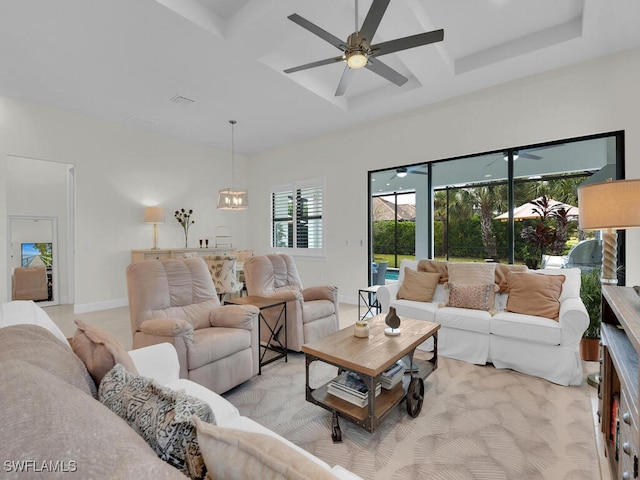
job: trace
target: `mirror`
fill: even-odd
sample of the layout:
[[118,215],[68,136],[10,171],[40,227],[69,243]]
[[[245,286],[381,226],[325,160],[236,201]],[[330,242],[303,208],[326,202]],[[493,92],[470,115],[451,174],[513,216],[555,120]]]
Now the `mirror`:
[[57,219],[53,217],[9,216],[10,270],[11,300],[33,300],[41,306],[59,305],[58,287],[57,232]]

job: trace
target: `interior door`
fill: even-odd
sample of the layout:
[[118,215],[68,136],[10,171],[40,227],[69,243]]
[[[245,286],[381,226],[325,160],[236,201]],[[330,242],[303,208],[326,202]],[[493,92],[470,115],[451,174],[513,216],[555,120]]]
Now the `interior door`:
[[[42,306],[58,305],[59,303],[57,218],[40,216],[8,216],[9,254],[9,272],[10,278],[8,283],[11,287],[10,298],[22,300],[30,299]],[[40,273],[44,270],[44,279]],[[41,283],[46,280],[46,287]]]

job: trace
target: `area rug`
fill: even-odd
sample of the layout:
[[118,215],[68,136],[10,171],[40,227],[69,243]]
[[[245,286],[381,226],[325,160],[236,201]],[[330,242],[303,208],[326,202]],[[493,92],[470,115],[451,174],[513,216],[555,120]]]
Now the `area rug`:
[[[586,382],[580,387],[565,387],[509,370],[499,370],[491,366],[479,366],[441,357],[438,368],[427,380],[423,409],[415,420],[407,414],[404,402],[394,408],[373,434],[340,419],[343,442],[334,444],[330,436],[331,413],[306,401],[304,392],[305,376],[303,354],[290,354],[288,363],[280,360],[262,369],[263,373],[224,395],[241,412],[317,456],[331,465],[340,464],[365,479],[481,480],[522,479],[576,480],[600,479],[600,469],[596,446],[589,388]],[[336,372],[334,367],[315,362],[311,371],[312,382],[317,385],[331,379]]]

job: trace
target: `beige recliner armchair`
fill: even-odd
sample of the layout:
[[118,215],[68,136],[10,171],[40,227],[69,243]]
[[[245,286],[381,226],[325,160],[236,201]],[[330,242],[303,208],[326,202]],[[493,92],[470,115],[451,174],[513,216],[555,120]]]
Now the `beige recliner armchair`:
[[[338,330],[339,320],[338,297],[338,289],[334,286],[322,286],[303,288],[294,261],[288,254],[270,254],[268,255],[251,257],[244,262],[244,273],[248,296],[253,295],[280,299],[286,301],[287,315],[287,348],[296,351],[301,351],[302,345],[324,337]],[[273,312],[268,309],[262,312],[268,321]]]
[[258,373],[259,340],[258,335],[258,308],[251,306],[221,306],[209,271],[204,260],[200,257],[187,259],[148,260],[128,265],[126,272],[134,349],[163,342],[171,343],[177,349],[180,366],[180,377],[192,380],[218,393],[222,393],[244,382]]

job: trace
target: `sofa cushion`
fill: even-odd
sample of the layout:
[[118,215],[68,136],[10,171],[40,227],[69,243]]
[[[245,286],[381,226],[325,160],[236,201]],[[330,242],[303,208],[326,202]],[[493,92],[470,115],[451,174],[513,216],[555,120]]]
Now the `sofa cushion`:
[[99,387],[99,400],[127,422],[151,447],[159,457],[193,479],[205,479],[207,471],[201,455],[192,418],[194,415],[208,422],[213,421],[214,417],[211,409],[205,401],[190,396],[180,390],[176,391],[162,386],[151,379],[134,375],[118,363],[104,378]]
[[502,312],[492,317],[490,330],[491,334],[509,338],[514,338],[529,342],[533,342],[551,345],[560,345],[562,338],[562,330],[558,322],[550,319],[541,317],[508,312]]
[[486,334],[490,334],[490,325],[491,315],[488,311],[474,310],[462,308],[446,307],[437,310],[435,317],[435,321],[444,327],[470,331]]
[[524,272],[528,270],[528,266],[524,265],[501,264],[497,263],[495,267],[495,282],[498,286],[498,293],[509,293],[509,272]]
[[197,436],[206,465],[212,477],[230,480],[243,480],[251,478],[299,480],[336,480],[336,476],[294,449],[272,436],[259,433],[244,431],[207,424],[199,419],[194,417],[197,431]]
[[50,331],[37,325],[26,325],[14,325],[0,329],[0,362],[13,359],[23,361],[39,367],[93,397],[97,397],[97,389],[95,383],[84,364],[73,352],[69,347],[68,342],[62,342]]
[[532,271],[532,273],[535,273],[547,275],[561,275],[565,277],[562,287],[562,292],[559,299],[560,303],[569,298],[580,298],[581,272],[580,268],[569,268],[565,269],[543,269]]
[[433,322],[435,321],[435,314],[438,309],[438,302],[420,302],[408,300],[396,300],[391,302],[391,306],[395,308],[399,317],[407,317],[422,320]]
[[193,342],[187,352],[189,368],[192,371],[202,366],[216,361],[251,347],[251,331],[238,328],[214,327],[194,330]]
[[96,384],[99,385],[103,377],[118,363],[122,364],[128,370],[134,374],[138,374],[137,370],[133,361],[129,355],[126,349],[119,339],[110,333],[97,327],[86,324],[77,318],[75,321],[77,328],[72,341],[72,347],[77,356],[83,361]]
[[538,273],[510,272],[510,292],[507,301],[506,310],[511,312],[543,317],[558,321],[559,317],[560,303],[559,299],[562,291],[562,286],[565,279],[565,275],[547,275]]
[[431,302],[433,298],[435,290],[440,278],[440,273],[436,273],[415,271],[405,266],[404,280],[397,294],[397,299],[404,299],[416,301]]
[[452,307],[487,311],[493,308],[494,292],[494,283],[484,284],[461,284],[449,282],[449,295],[445,306]]
[[418,261],[417,267],[417,271],[435,273],[440,273],[439,283],[443,284],[448,281],[448,263],[444,261],[440,261],[428,259],[422,259]]
[[[133,431],[124,421],[99,402],[82,391],[41,368],[22,360],[12,359],[0,362],[0,396],[2,403],[0,410],[0,423],[3,437],[2,454],[3,461],[13,461],[60,462],[58,467],[66,469],[69,473],[31,475],[31,478],[70,478],[87,479],[91,478],[132,479],[150,478],[157,479],[185,479],[179,471],[159,459],[140,436]],[[48,351],[38,355],[44,358]]]

